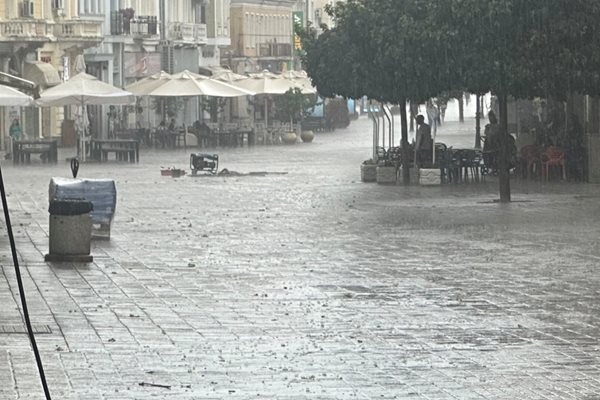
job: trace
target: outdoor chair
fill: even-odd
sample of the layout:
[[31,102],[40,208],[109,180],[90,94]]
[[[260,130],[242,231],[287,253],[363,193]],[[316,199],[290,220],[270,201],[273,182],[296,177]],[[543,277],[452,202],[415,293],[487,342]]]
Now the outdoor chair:
[[561,175],[564,181],[566,179],[566,175],[565,156],[564,152],[561,148],[554,146],[549,146],[546,150],[542,155],[541,159],[542,171],[543,180],[548,181],[549,170],[551,166],[552,167],[560,166],[561,170]]
[[535,145],[527,145],[522,147],[520,151],[520,164],[521,174],[523,178],[528,178],[536,175],[538,172],[541,165],[541,156],[539,148]]

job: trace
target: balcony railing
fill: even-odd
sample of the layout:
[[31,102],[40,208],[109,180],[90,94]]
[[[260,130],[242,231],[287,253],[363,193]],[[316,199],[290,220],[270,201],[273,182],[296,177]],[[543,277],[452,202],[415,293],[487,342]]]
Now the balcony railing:
[[54,25],[54,34],[56,37],[69,38],[92,39],[98,40],[102,39],[101,22],[97,22],[76,20],[70,20],[58,23]]
[[45,22],[33,21],[17,21],[13,20],[11,21],[0,21],[0,33],[2,38],[28,39],[31,40],[46,40],[49,38],[50,30],[49,26]]
[[150,36],[157,35],[159,34],[158,25],[158,21],[157,17],[153,16],[140,16],[131,20],[130,26],[131,26],[131,35]]
[[292,53],[291,48],[291,44],[287,43],[259,43],[259,57],[291,57]]
[[171,40],[180,41],[187,43],[195,44],[200,43],[207,43],[207,29],[206,24],[202,24],[186,23],[174,22],[169,24],[169,37]]
[[154,36],[159,35],[158,18],[155,16],[138,16],[130,18],[126,10],[111,11],[111,35]]

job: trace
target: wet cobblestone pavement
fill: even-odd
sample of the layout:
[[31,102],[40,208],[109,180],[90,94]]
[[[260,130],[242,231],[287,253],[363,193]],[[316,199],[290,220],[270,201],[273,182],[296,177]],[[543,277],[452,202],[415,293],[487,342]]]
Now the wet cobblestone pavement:
[[[58,399],[381,399],[597,399],[600,392],[600,275],[597,270],[600,259],[600,186],[565,183],[514,183],[514,204],[496,205],[497,184],[493,182],[422,188],[360,183],[359,164],[370,155],[370,122],[360,118],[347,130],[318,134],[313,144],[219,150],[222,168],[240,172],[261,171],[288,173],[283,175],[180,178],[160,177],[160,167],[187,167],[190,151],[142,151],[140,164],[84,164],[79,177],[116,179],[119,196],[110,242],[93,241],[93,264],[44,263],[43,256],[48,250],[47,186],[52,176],[69,176],[68,164],[16,168],[4,161],[3,167],[29,304],[53,398]],[[33,357],[25,334],[0,332],[0,399],[43,399]],[[2,326],[22,328],[15,280],[6,234],[0,235]],[[451,123],[439,132],[448,142],[472,140],[464,135],[452,135]]]

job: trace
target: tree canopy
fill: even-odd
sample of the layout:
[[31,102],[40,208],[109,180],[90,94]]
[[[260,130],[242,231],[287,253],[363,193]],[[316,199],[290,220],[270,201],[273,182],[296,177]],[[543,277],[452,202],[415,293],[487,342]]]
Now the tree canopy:
[[305,44],[304,65],[320,93],[325,96],[366,97],[395,104],[408,100],[421,101],[445,91],[467,90],[473,93],[493,92],[505,100],[508,95],[518,98],[544,97],[565,98],[571,93],[600,94],[600,10],[600,2],[585,0],[348,0],[329,9],[336,25],[318,37],[314,31],[302,32]]

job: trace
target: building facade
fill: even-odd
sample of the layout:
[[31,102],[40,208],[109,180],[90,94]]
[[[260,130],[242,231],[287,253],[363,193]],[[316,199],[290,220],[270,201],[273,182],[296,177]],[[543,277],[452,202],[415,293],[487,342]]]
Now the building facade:
[[[42,90],[59,83],[75,66],[75,61],[85,48],[97,45],[102,39],[100,18],[96,15],[86,15],[80,12],[88,1],[82,0],[0,0],[0,67],[2,72],[32,81]],[[60,135],[61,110],[28,108],[24,109],[7,108],[0,114],[1,142],[3,149],[7,146],[6,133],[10,120],[17,118],[21,120],[25,134],[29,137],[47,137]],[[11,79],[3,75],[2,80]],[[98,0],[97,4],[104,3]]]
[[231,45],[227,53],[227,57],[222,57],[222,63],[227,64],[234,70],[239,73],[257,72],[266,69],[275,72],[279,72],[290,68],[293,61],[292,37],[293,33],[292,11],[296,2],[281,0],[231,0]]
[[[103,42],[94,47],[86,49],[85,56],[88,72],[102,80],[119,87],[124,87],[138,80],[154,74],[162,70],[171,73],[187,70],[198,72],[200,66],[215,66],[220,64],[220,49],[229,45],[229,0],[100,0],[108,7],[103,18]],[[93,132],[100,136],[111,135],[115,127],[116,120],[122,121],[122,115],[116,115],[107,106],[98,106],[92,111],[90,121]],[[136,107],[134,111],[143,110],[143,115],[127,115],[128,126],[142,126],[151,125],[156,121],[149,108],[153,103],[149,102],[141,107]],[[97,10],[92,3],[90,9]]]

